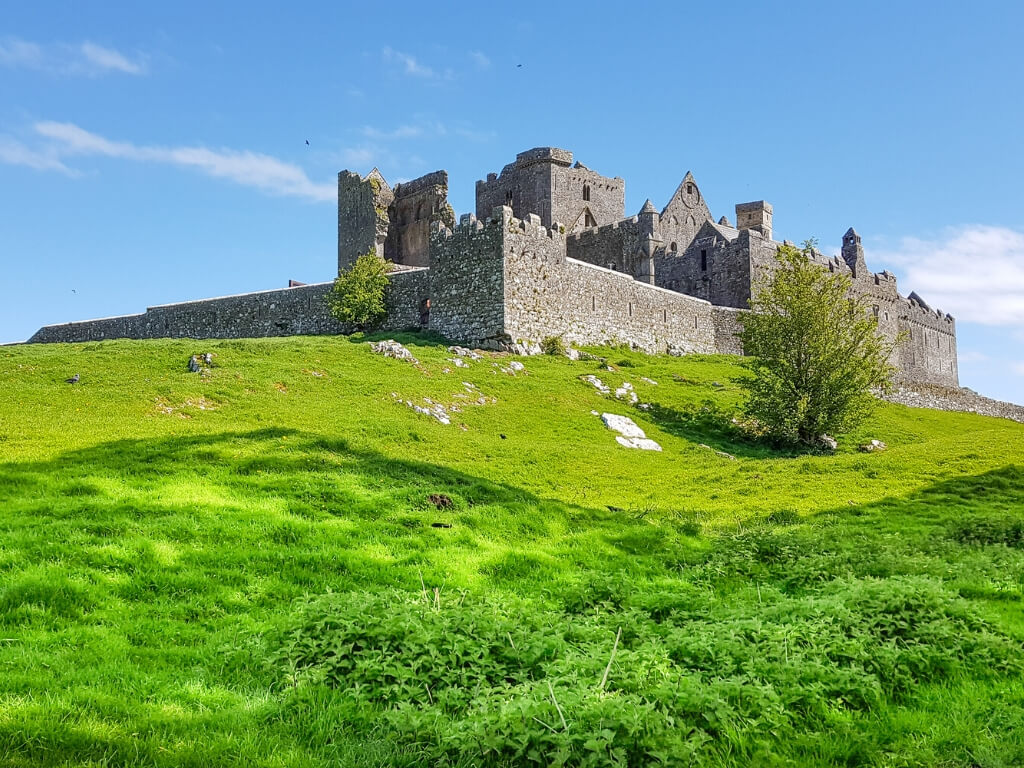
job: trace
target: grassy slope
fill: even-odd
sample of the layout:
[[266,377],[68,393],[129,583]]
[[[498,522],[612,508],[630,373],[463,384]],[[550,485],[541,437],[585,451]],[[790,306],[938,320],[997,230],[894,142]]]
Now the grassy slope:
[[[730,358],[650,358],[626,352],[607,352],[618,373],[601,372],[596,362],[527,357],[527,375],[508,376],[486,360],[445,374],[445,347],[410,337],[422,367],[374,356],[357,340],[325,338],[209,342],[163,341],[5,348],[0,357],[0,764],[309,764],[417,761],[418,749],[445,751],[446,735],[400,739],[401,725],[381,725],[379,701],[352,715],[343,685],[288,687],[274,659],[305,595],[369,593],[416,600],[422,585],[442,588],[443,601],[486,599],[609,632],[640,610],[623,652],[641,655],[663,642],[643,601],[656,594],[689,594],[707,602],[709,627],[750,620],[781,628],[788,620],[763,606],[798,613],[816,600],[836,599],[835,577],[863,583],[920,579],[988,625],[987,633],[1018,651],[1024,638],[1024,557],[1018,537],[1024,486],[1024,426],[1001,420],[883,405],[874,424],[843,443],[837,456],[790,456],[735,442],[715,418],[696,411],[706,399],[727,412],[737,404],[739,367]],[[987,674],[970,666],[971,647],[936,673],[921,673],[910,690],[889,690],[870,706],[831,705],[830,712],[784,722],[775,737],[751,717],[687,726],[708,736],[696,757],[721,765],[784,754],[807,764],[1012,765],[1024,760],[1024,686],[1017,670]],[[465,406],[448,427],[395,403],[390,394],[457,403],[467,381],[497,403]],[[662,454],[621,449],[591,410],[628,413],[665,449]],[[646,414],[609,401],[577,378],[595,372],[613,386],[627,380],[656,408]],[[206,379],[184,371],[188,354],[209,350],[217,357]],[[859,454],[855,442],[874,436],[891,445],[883,455]],[[455,509],[438,512],[427,498],[432,492],[450,495]],[[761,639],[742,652],[771,657],[774,640]],[[782,656],[777,669],[758,674],[785,690]],[[609,696],[630,694],[612,672]],[[588,611],[613,613],[607,628]],[[83,383],[68,387],[61,380],[77,371]],[[789,641],[775,650],[791,663]],[[736,455],[731,461],[699,444]],[[474,761],[454,747],[447,755]]]

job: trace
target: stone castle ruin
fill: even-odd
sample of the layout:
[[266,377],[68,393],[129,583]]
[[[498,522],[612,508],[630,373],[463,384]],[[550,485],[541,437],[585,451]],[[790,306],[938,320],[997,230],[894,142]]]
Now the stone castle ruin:
[[[457,218],[447,200],[448,176],[443,170],[391,187],[376,169],[364,176],[345,170],[338,175],[338,269],[345,269],[370,250],[395,264],[387,294],[386,330],[422,329],[477,346],[533,352],[544,337],[560,337],[569,344],[625,343],[648,352],[743,354],[737,337],[740,316],[761,280],[775,268],[778,243],[772,236],[773,206],[762,200],[735,205],[735,226],[724,216],[715,221],[694,177],[689,172],[660,213],[648,199],[637,215],[626,218],[624,180],[600,176],[559,148],[541,147],[518,154],[515,161],[476,184],[476,212]],[[324,301],[330,282],[152,307],[143,314],[41,327],[29,342],[88,341],[107,338],[230,338],[346,332],[328,313]],[[893,360],[901,382],[958,386],[955,321],[951,316],[931,307],[915,293],[901,297],[893,274],[868,271],[860,236],[851,228],[844,234],[841,256],[827,257],[816,251],[811,256],[824,269],[849,275],[855,292],[867,297],[881,334],[889,337],[908,331]]]

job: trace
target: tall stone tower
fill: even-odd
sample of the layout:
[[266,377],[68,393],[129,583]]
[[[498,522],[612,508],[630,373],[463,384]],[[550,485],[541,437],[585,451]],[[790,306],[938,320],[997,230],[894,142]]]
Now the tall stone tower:
[[859,234],[851,226],[844,235],[841,252],[844,260],[850,268],[855,278],[867,274],[867,269],[865,259],[864,251]]

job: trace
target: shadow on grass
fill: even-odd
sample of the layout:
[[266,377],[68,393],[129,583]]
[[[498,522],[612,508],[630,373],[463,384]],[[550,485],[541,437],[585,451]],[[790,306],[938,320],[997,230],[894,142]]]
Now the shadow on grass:
[[710,399],[686,409],[669,408],[653,402],[645,412],[646,417],[666,432],[694,443],[706,445],[713,449],[748,458],[791,458],[818,454],[815,450],[809,447],[777,445],[769,441],[749,435],[739,424],[733,422],[734,414],[721,409]]
[[[58,539],[79,535],[84,546],[131,531],[137,541],[151,539],[196,545],[209,572],[231,581],[274,572],[286,558],[291,580],[308,588],[322,588],[318,575],[326,569],[345,576],[335,587],[401,584],[419,589],[417,569],[435,562],[431,553],[451,547],[456,559],[478,564],[465,573],[508,586],[524,575],[530,581],[573,576],[577,568],[618,567],[645,570],[662,553],[653,549],[639,557],[628,534],[649,523],[604,509],[582,507],[432,463],[397,458],[373,451],[354,449],[347,441],[281,427],[251,431],[114,441],[60,455],[49,461],[0,463],[0,506],[12,512],[11,519],[51,557],[58,557]],[[574,536],[563,528],[570,519],[573,526],[582,521],[604,544],[573,564],[550,559],[559,539]],[[173,575],[162,574],[168,590],[176,589]],[[340,521],[341,527],[317,527],[327,520]],[[324,545],[325,535],[343,537]]]

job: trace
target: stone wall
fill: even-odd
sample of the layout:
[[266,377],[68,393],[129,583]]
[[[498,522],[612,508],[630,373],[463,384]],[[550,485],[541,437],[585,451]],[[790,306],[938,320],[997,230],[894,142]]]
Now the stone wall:
[[463,215],[458,226],[453,231],[440,222],[433,224],[430,243],[431,263],[431,300],[429,329],[448,338],[493,347],[500,346],[504,341],[504,277],[501,220],[499,212],[497,219],[484,222],[469,214]]
[[454,213],[448,203],[448,175],[444,170],[431,173],[409,182],[398,184],[394,187],[394,198],[388,209],[389,226],[385,251],[388,259],[398,264],[422,267],[429,266],[429,244],[431,225],[434,221],[442,221],[449,227],[455,226]]
[[[332,283],[310,285],[149,307],[145,313],[47,326],[40,329],[29,341],[33,343],[80,342],[120,338],[251,338],[255,337],[349,333],[353,330],[338,323],[328,313],[324,299]],[[388,314],[382,326],[386,331],[421,327],[419,307],[429,292],[429,270],[411,269],[392,273],[386,296]]]
[[747,311],[728,307],[717,307],[713,307],[712,317],[715,331],[715,348],[718,353],[723,354],[743,355],[744,351],[742,343],[738,335],[743,329],[741,318]]
[[915,301],[901,298],[898,306],[900,310],[898,330],[906,332],[907,338],[897,352],[898,381],[953,386],[958,386],[957,350],[954,319],[950,315],[922,306]]
[[566,254],[570,258],[617,271],[633,276],[637,274],[636,256],[640,249],[638,217],[602,226],[571,233],[566,238]]
[[706,302],[636,281],[631,275],[567,258],[565,235],[558,230],[544,227],[536,215],[522,220],[513,218],[509,209],[501,211],[505,278],[505,332],[511,342],[538,341],[551,336],[562,337],[566,342],[581,345],[623,343],[650,352],[715,352],[715,332],[711,306]]

